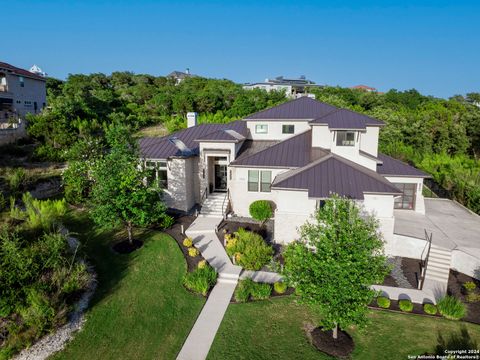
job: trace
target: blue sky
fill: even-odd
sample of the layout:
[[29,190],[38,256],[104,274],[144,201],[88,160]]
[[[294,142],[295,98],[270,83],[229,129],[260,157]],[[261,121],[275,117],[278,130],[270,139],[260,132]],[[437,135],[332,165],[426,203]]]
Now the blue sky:
[[295,77],[304,75],[320,84],[348,86],[364,84],[376,87],[380,90],[416,88],[423,93],[443,97],[480,90],[480,20],[480,2],[476,1],[304,1],[241,1],[175,2],[138,0],[134,1],[70,1],[10,0],[2,2],[2,22],[2,46],[0,50],[0,60],[22,67],[28,67],[36,63],[52,76],[64,78],[70,73],[110,72],[120,70],[162,75],[189,67],[193,73],[210,77],[231,79],[238,82],[253,82],[280,75]]

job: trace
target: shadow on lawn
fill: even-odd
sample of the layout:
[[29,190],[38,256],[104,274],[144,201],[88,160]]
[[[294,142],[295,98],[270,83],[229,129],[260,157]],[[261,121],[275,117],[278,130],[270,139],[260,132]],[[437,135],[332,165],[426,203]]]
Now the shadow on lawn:
[[435,349],[435,355],[446,355],[445,350],[478,350],[478,344],[476,340],[472,339],[469,333],[467,328],[465,326],[461,326],[458,332],[452,332],[449,334],[445,335],[439,332],[437,340],[438,343]]
[[[135,252],[127,255],[123,255],[113,252],[112,245],[127,238],[126,231],[119,230],[101,231],[89,218],[87,213],[82,211],[77,211],[65,221],[65,225],[73,236],[78,238],[81,243],[81,247],[80,251],[85,254],[88,262],[93,265],[97,276],[98,286],[94,296],[91,301],[89,308],[93,307],[103,299],[115,291],[116,287],[126,274],[130,263],[135,257]],[[151,231],[145,230],[133,232],[135,237],[144,241],[148,236]]]

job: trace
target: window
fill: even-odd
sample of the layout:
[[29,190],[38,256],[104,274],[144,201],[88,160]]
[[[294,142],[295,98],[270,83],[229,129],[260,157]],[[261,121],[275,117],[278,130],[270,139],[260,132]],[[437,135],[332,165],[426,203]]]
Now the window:
[[416,183],[398,183],[393,184],[404,193],[395,199],[394,204],[394,209],[408,209],[413,210],[415,201]]
[[248,191],[253,192],[271,192],[271,171],[248,170]]
[[354,146],[355,144],[355,132],[351,131],[337,131],[337,136],[336,145],[339,146]]
[[155,183],[159,186],[165,189],[168,188],[168,184],[167,163],[165,162],[147,161],[145,165],[146,169],[148,170],[147,181],[148,184]]
[[283,125],[282,128],[282,133],[285,134],[294,134],[294,125]]
[[259,188],[258,179],[259,181],[259,171],[257,170],[248,170],[248,191],[254,192],[258,192]]
[[258,134],[267,134],[268,132],[268,125],[264,124],[259,124],[255,126],[255,133]]
[[261,171],[261,178],[260,191],[263,192],[270,192],[271,190],[271,171]]
[[20,87],[24,87],[24,77],[20,76],[19,77]]

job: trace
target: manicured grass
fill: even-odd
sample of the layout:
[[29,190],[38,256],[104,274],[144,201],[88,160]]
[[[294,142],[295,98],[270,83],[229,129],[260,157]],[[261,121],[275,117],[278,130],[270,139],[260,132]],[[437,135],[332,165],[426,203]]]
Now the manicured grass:
[[[319,316],[312,313],[307,307],[299,305],[291,297],[273,300],[231,305],[228,309],[208,356],[208,360],[233,359],[246,359],[250,360],[271,359],[332,359],[317,351],[310,345],[303,329],[304,323],[314,323],[318,324]],[[370,315],[371,322],[368,327],[360,331],[351,329],[349,333],[354,337],[356,345],[352,358],[365,360],[378,359],[407,359],[407,355],[418,355],[427,352],[433,352],[437,342],[439,331],[447,338],[453,333],[458,333],[463,325],[467,328],[472,339],[480,339],[480,326],[447,320],[439,318],[432,318],[378,311],[372,311]]]
[[186,264],[182,254],[175,241],[169,236],[160,232],[148,232],[136,235],[146,242],[142,248],[129,255],[117,255],[110,250],[111,243],[118,240],[119,235],[96,230],[88,231],[91,224],[82,216],[76,215],[74,220],[67,224],[68,228],[83,235],[79,236],[86,246],[86,251],[94,264],[99,277],[99,285],[91,307],[87,316],[87,321],[82,331],[76,334],[74,339],[63,352],[55,355],[55,359],[174,359],[181,348],[203,305],[205,300],[186,291],[182,285],[181,280],[186,271]]

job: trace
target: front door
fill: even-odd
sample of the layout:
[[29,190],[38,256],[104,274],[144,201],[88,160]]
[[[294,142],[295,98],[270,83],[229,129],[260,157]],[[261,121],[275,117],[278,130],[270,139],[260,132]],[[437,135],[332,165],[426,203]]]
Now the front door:
[[214,187],[214,191],[226,191],[227,189],[227,165],[215,164],[215,172]]

